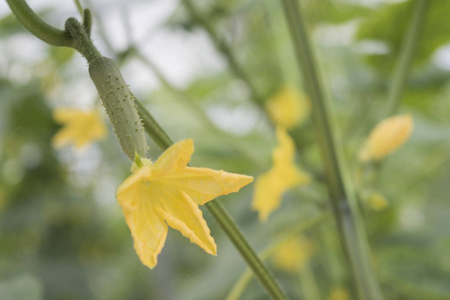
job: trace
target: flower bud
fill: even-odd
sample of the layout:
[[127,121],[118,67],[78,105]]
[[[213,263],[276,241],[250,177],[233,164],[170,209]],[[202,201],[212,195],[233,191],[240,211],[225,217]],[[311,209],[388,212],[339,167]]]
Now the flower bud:
[[380,160],[397,149],[407,141],[411,134],[413,129],[413,120],[411,115],[400,115],[392,117],[383,120],[373,129],[366,141],[364,146],[359,153],[359,160],[364,162],[372,160]]

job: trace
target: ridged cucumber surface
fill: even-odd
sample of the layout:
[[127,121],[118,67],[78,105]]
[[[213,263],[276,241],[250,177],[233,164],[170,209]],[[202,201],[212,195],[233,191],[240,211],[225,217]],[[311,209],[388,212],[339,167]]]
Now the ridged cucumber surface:
[[100,57],[91,62],[89,66],[89,70],[90,76],[97,89],[107,113],[112,123],[120,144],[123,150],[130,159],[134,160],[136,151],[142,157],[146,157],[147,145],[141,120],[139,116],[134,102],[134,98],[130,91],[121,74],[117,63],[112,59],[105,57]]

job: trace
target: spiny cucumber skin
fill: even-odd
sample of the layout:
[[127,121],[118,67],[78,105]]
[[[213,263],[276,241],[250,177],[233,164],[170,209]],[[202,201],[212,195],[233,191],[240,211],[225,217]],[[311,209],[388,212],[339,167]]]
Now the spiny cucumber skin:
[[108,115],[112,123],[120,144],[123,150],[130,159],[134,160],[136,151],[143,158],[147,150],[147,145],[141,120],[138,114],[133,97],[119,70],[117,63],[112,59],[105,57],[100,57],[91,62],[89,66],[89,74],[96,87]]

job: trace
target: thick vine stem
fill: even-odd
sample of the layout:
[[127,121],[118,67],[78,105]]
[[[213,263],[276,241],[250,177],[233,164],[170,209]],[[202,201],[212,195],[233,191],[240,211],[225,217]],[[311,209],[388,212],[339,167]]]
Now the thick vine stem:
[[355,203],[354,189],[350,185],[350,181],[346,175],[344,166],[341,161],[340,150],[336,145],[332,124],[325,97],[307,30],[297,0],[282,0],[285,15],[294,45],[297,60],[305,85],[306,90],[311,100],[312,106],[312,116],[320,149],[320,153],[326,173],[331,205],[337,225],[340,238],[360,299],[369,300],[375,300],[382,299],[379,287],[372,264],[372,258],[364,226]]
[[70,35],[66,31],[60,30],[50,25],[42,20],[28,5],[25,0],[6,0],[12,11],[21,24],[31,33],[38,38],[51,45],[58,46],[74,47],[74,42]]

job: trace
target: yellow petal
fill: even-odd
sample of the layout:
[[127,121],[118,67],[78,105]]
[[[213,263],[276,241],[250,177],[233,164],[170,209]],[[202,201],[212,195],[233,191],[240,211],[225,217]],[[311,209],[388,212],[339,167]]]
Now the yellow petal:
[[366,199],[368,206],[372,209],[378,211],[380,211],[388,207],[389,205],[389,203],[385,197],[381,194],[375,192],[370,194],[369,195]]
[[359,154],[359,158],[361,161],[380,160],[397,149],[407,141],[411,134],[413,129],[413,120],[411,115],[400,115],[392,117],[383,120],[373,129]]
[[230,193],[239,191],[239,189],[253,181],[253,177],[239,174],[225,172],[222,170],[218,171],[205,168],[188,168],[167,174],[161,181],[170,186],[181,190],[189,195],[196,203],[201,205],[221,195],[225,195]]
[[145,167],[136,173],[130,176],[117,190],[117,199],[123,210],[126,222],[131,232],[134,242],[134,247],[142,263],[152,269],[157,263],[157,258],[163,247],[166,239],[168,228],[162,217],[156,212],[154,203],[150,197],[152,194],[149,185],[142,179],[147,176]]
[[[127,178],[118,188],[116,193],[118,202],[123,208],[127,208],[132,209],[136,208],[139,202],[139,197],[145,187],[140,186],[145,185],[145,181],[151,177],[152,171],[151,166],[143,166],[134,173]],[[147,197],[151,197],[148,194]],[[148,190],[145,191],[149,192]]]
[[185,139],[174,144],[165,151],[157,160],[154,165],[155,173],[158,173],[157,176],[162,176],[167,173],[173,170],[177,170],[186,167],[189,162],[194,151],[194,145],[192,139]]
[[157,200],[158,206],[157,211],[171,227],[179,231],[193,243],[197,244],[209,254],[216,255],[217,251],[217,247],[211,235],[208,227],[197,204],[185,193],[177,189],[162,185],[152,188],[156,202]]
[[328,300],[348,300],[351,298],[347,289],[341,286],[336,286],[334,287],[333,287],[329,295]]
[[57,109],[53,111],[53,117],[56,122],[63,124],[63,128],[55,135],[52,141],[55,148],[59,148],[72,143],[76,148],[80,148],[93,141],[103,139],[106,135],[107,132],[101,116],[97,111],[83,111],[75,109]]
[[56,109],[52,112],[52,116],[56,123],[65,123],[70,122],[76,119],[82,112],[81,110],[73,109]]
[[251,208],[259,212],[259,221],[267,221],[268,215],[278,208],[281,202],[282,195],[288,190],[296,185],[307,184],[310,182],[310,176],[306,173],[297,168],[294,162],[295,148],[292,140],[285,130],[285,129],[278,127],[276,133],[279,144],[274,150],[273,155],[273,166],[268,172],[263,174],[258,177],[255,183],[255,190]]
[[305,96],[301,96],[296,90],[288,87],[284,87],[271,99],[267,103],[266,108],[272,120],[277,126],[281,126],[287,128],[291,128],[299,124],[304,121],[309,112],[309,105]]
[[281,269],[290,272],[300,270],[304,267],[312,255],[313,253],[313,247],[312,243],[308,240],[302,237],[298,238],[294,238],[286,241],[280,245],[278,249],[274,252],[273,257],[273,262]]
[[281,197],[285,190],[283,185],[277,179],[277,174],[269,171],[269,172],[261,175],[256,179],[254,195],[252,203],[252,209],[258,211],[258,216],[260,221],[262,222],[266,221],[270,213],[277,209],[281,202]]

